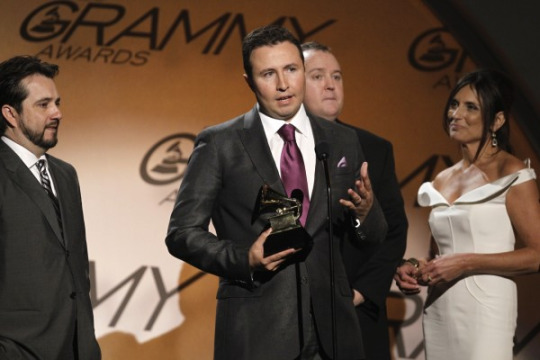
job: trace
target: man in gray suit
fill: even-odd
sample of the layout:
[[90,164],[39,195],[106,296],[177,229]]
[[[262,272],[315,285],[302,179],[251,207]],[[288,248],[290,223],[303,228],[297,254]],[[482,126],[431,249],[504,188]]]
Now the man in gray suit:
[[[220,276],[218,298],[215,341],[215,359],[253,360],[336,359],[351,360],[363,358],[360,330],[354,311],[352,293],[339,251],[333,251],[334,294],[331,293],[330,227],[337,250],[341,241],[367,241],[386,231],[386,222],[372,192],[365,164],[361,169],[364,158],[354,132],[342,126],[307,115],[302,105],[305,87],[304,64],[299,42],[286,29],[275,26],[266,26],[253,31],[245,37],[242,44],[245,79],[258,101],[252,110],[225,123],[205,129],[198,136],[171,216],[166,243],[171,254],[205,271]],[[283,195],[293,196],[286,186],[283,150],[287,145],[281,129],[291,124],[302,159],[302,175],[305,179],[306,189],[303,196],[307,217],[303,225],[313,241],[313,245],[300,249],[290,248],[265,257],[263,250],[264,244],[272,232],[261,219],[251,220],[260,187],[266,184]],[[332,228],[328,224],[327,187],[323,161],[318,161],[314,149],[324,143],[326,148],[328,169],[332,193]],[[216,236],[207,230],[211,219],[216,230]]]
[[19,56],[0,63],[0,103],[1,109],[0,138],[0,359],[88,360],[101,359],[100,350],[94,334],[92,309],[89,296],[89,267],[80,192],[76,172],[72,166],[46,153],[48,149],[56,145],[58,129],[62,116],[59,108],[60,100],[53,78],[58,74],[58,66],[45,63],[34,57]]

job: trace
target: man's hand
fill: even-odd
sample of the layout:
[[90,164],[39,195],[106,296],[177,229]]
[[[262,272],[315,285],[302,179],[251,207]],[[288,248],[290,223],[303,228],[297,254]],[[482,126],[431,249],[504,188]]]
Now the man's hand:
[[358,219],[362,222],[369,212],[373,204],[374,200],[373,192],[368,173],[368,163],[364,162],[361,168],[360,179],[355,181],[356,191],[349,189],[348,192],[351,200],[339,199],[340,204],[352,211]]
[[416,294],[420,292],[420,286],[418,282],[416,277],[419,271],[419,270],[416,266],[409,262],[404,262],[401,266],[397,268],[395,273],[394,278],[398,287],[404,294],[409,295]]
[[273,254],[267,257],[264,257],[264,248],[263,246],[266,239],[270,234],[273,229],[270,228],[261,233],[261,234],[253,244],[249,251],[249,261],[250,267],[252,271],[274,271],[278,270],[279,266],[285,261],[288,256],[300,250],[292,248]]
[[364,297],[360,292],[355,289],[353,289],[353,302],[354,306],[358,306],[366,301]]

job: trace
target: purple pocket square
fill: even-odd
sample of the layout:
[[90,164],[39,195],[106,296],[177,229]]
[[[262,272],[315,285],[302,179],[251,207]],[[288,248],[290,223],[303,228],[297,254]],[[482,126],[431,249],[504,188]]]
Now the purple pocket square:
[[345,156],[343,157],[342,157],[339,161],[337,165],[338,168],[344,168],[348,166],[347,161]]

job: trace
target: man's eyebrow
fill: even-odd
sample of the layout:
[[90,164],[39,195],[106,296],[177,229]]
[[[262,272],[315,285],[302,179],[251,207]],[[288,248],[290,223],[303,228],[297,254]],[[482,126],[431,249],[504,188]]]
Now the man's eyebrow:
[[258,71],[258,73],[263,73],[269,71],[273,71],[276,69],[273,67],[266,67],[268,68],[264,68]]
[[52,101],[53,98],[51,97],[42,97],[44,98],[40,98],[35,101],[35,103],[37,103],[45,101]]
[[61,98],[59,97],[55,98],[51,97],[45,97],[38,99],[33,103],[36,104],[43,102],[49,102],[53,101],[57,102],[60,101]]

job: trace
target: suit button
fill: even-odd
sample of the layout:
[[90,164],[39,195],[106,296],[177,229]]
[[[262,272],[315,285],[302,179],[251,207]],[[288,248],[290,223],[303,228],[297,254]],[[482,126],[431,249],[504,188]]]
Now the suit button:
[[306,284],[308,283],[308,279],[307,276],[302,276],[301,279],[301,283],[305,285]]
[[65,252],[66,256],[66,258],[69,258],[70,254],[70,252],[66,250]]
[[72,299],[75,299],[76,297],[76,292],[72,292],[70,295],[71,300]]

